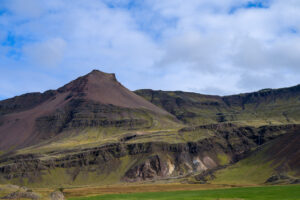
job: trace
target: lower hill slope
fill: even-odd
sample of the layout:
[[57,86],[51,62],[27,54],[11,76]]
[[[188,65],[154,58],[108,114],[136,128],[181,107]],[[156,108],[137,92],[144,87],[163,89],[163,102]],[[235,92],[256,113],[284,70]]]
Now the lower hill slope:
[[137,131],[132,131],[113,136],[107,135],[106,143],[96,143],[94,146],[90,143],[81,146],[66,148],[65,144],[55,141],[24,149],[9,155],[0,156],[0,183],[7,183],[39,187],[83,185],[98,185],[113,184],[125,182],[147,181],[161,181],[165,180],[182,181],[188,177],[234,163],[240,160],[247,155],[254,149],[284,134],[293,132],[300,127],[296,125],[263,126],[261,127],[241,126],[227,123],[184,128],[179,130],[149,132]]
[[300,183],[300,150],[299,146],[300,142],[300,129],[292,132],[281,136],[263,145],[256,150],[250,154],[250,156],[238,162],[233,165],[221,170],[215,172],[213,176],[216,176],[210,183],[225,184],[261,184],[265,183],[272,184]]

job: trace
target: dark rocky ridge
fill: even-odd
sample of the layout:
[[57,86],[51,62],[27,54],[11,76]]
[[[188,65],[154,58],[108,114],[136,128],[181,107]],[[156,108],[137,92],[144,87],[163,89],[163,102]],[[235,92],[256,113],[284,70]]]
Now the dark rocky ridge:
[[288,88],[276,89],[267,89],[256,92],[227,96],[204,95],[190,92],[174,91],[149,90],[149,89],[135,91],[135,93],[143,97],[154,104],[166,110],[185,123],[193,125],[215,123],[228,121],[241,121],[248,122],[252,120],[259,120],[264,123],[270,123],[275,120],[278,123],[299,123],[300,115],[300,85]]
[[29,93],[18,96],[8,99],[1,101],[0,102],[0,116],[6,114],[23,111],[29,109],[33,108],[38,105],[46,101],[55,95],[56,93],[54,90],[50,90],[43,93],[35,92],[37,93]]

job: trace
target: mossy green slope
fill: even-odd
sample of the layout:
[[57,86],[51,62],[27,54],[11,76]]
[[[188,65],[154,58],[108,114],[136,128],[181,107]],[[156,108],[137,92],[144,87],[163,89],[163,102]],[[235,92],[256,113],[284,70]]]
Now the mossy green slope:
[[250,156],[246,158],[241,160],[233,165],[226,168],[218,171],[214,173],[215,179],[211,181],[211,183],[220,184],[262,184],[266,183],[268,179],[272,176],[276,176],[283,175],[285,180],[277,180],[279,184],[279,182],[294,182],[292,181],[300,178],[300,171],[299,167],[300,163],[300,153],[299,149],[300,139],[300,131],[295,132],[286,134],[260,147],[256,150],[250,154]]

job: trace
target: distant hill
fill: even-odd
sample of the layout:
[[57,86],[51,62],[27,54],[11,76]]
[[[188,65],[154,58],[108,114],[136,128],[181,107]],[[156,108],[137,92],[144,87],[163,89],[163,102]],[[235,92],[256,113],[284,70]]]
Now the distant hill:
[[273,124],[300,123],[300,85],[288,88],[276,89],[265,89],[257,92],[226,96],[222,96],[204,95],[190,92],[172,91],[138,90],[134,92],[143,97],[154,104],[166,110],[177,117],[178,119],[187,124],[196,125],[223,122],[238,122],[244,124],[258,125]]

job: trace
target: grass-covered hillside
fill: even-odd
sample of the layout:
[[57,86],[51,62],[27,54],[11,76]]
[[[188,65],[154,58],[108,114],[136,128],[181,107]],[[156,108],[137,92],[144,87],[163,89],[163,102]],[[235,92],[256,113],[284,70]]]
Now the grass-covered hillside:
[[300,134],[299,132],[294,132],[292,133],[286,134],[278,138],[263,145],[256,150],[251,153],[247,158],[241,160],[233,165],[226,168],[218,171],[214,173],[214,179],[209,182],[216,184],[292,184],[300,183],[300,158],[299,154]]

